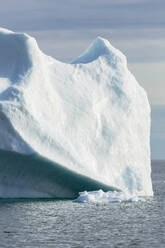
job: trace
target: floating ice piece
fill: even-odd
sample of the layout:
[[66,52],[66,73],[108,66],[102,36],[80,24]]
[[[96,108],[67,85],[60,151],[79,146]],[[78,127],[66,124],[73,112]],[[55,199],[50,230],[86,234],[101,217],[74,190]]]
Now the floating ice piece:
[[74,201],[74,202],[85,203],[105,203],[122,202],[130,202],[145,201],[145,199],[136,195],[132,195],[128,193],[124,192],[120,192],[114,191],[105,192],[101,190],[97,190],[99,191],[95,191],[87,192],[88,191],[81,192],[79,193],[79,197],[75,200]]

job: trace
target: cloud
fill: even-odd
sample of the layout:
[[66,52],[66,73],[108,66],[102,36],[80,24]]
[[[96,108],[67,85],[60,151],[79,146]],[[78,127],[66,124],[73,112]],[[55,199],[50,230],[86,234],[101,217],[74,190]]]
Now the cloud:
[[153,27],[164,26],[165,22],[164,15],[165,1],[161,0],[145,0],[141,1],[129,0],[115,0],[97,0],[93,1],[85,0],[81,1],[73,0],[33,0],[26,1],[24,0],[6,0],[1,3],[0,14],[0,23],[4,26],[16,30],[33,30],[68,29],[83,29],[104,28],[139,27]]

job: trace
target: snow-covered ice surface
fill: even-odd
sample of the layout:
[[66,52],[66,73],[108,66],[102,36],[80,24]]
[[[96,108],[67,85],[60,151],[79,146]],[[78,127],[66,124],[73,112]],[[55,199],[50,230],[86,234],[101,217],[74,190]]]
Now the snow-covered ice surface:
[[27,154],[37,153],[79,174],[84,175],[107,185],[112,186],[130,194],[139,196],[152,195],[151,171],[150,162],[150,108],[146,93],[127,68],[126,57],[106,40],[100,37],[94,41],[84,54],[69,64],[63,63],[45,55],[38,47],[35,39],[25,34],[16,33],[0,28],[0,145],[0,149]]

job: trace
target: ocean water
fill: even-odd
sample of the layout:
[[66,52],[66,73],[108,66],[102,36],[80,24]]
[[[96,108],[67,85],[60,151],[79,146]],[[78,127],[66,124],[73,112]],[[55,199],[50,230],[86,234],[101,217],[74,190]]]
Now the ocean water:
[[152,178],[155,197],[147,199],[143,202],[129,202],[102,204],[76,203],[70,200],[0,200],[0,247],[18,247],[34,247],[57,247],[66,248],[73,247],[77,248],[92,247],[100,248],[107,247],[154,247],[165,248],[165,161],[154,161],[152,164]]

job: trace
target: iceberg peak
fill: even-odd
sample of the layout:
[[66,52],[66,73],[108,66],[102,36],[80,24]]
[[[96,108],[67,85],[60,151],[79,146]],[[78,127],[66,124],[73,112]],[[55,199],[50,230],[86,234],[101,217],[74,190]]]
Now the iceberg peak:
[[0,27],[0,32],[3,33],[9,34],[10,32],[10,34],[13,33],[14,33],[14,32],[8,29]]
[[24,33],[16,33],[6,29],[2,28],[0,28],[0,78],[7,78],[13,83],[11,84],[19,83],[31,68],[34,60],[33,58],[34,56],[38,51],[37,43],[36,43],[35,39]]
[[91,45],[96,49],[96,48],[103,54],[105,54],[113,48],[109,41],[106,39],[102,37],[98,36],[93,42]]
[[98,36],[91,44],[87,50],[85,52],[72,62],[73,64],[82,63],[84,64],[92,62],[96,60],[100,57],[106,57],[106,58],[109,62],[118,63],[119,61],[124,64],[126,64],[126,59],[124,55],[118,49],[114,48],[108,40]]

